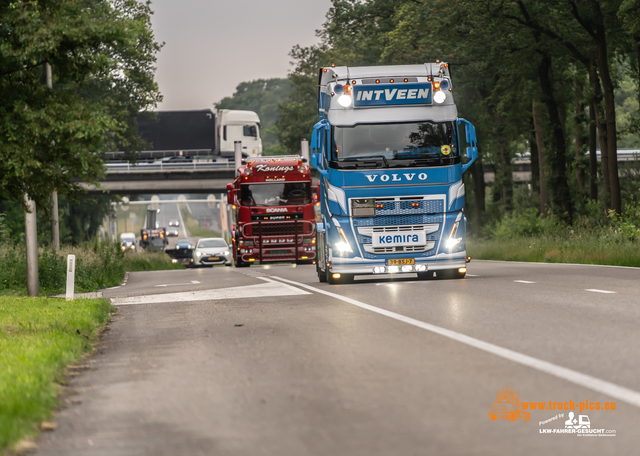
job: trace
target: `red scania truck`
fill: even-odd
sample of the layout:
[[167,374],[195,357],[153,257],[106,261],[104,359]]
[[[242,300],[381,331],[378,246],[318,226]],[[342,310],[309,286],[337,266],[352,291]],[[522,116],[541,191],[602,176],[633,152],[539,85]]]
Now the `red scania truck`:
[[316,228],[314,204],[315,198],[308,163],[300,156],[273,156],[246,159],[238,169],[234,181],[227,185],[227,197],[235,216],[235,226],[233,234],[233,252],[236,267],[247,267],[254,263],[291,262],[302,263],[313,263],[316,257],[315,240]]

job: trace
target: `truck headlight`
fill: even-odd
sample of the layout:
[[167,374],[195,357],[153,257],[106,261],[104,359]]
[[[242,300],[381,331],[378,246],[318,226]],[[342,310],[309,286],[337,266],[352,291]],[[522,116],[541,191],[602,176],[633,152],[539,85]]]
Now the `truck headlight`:
[[340,226],[336,226],[337,230],[340,236],[340,241],[335,243],[335,247],[338,252],[341,253],[352,253],[353,251],[350,245],[344,232]]
[[459,221],[456,221],[453,226],[450,235],[445,244],[446,249],[451,249],[457,245],[462,241],[462,240],[461,236],[460,238],[456,237],[457,235],[458,230],[459,226]]
[[445,92],[440,90],[440,91],[435,92],[433,98],[436,103],[441,104],[446,100],[446,94]]
[[342,94],[338,99],[338,103],[343,107],[347,108],[347,107],[351,106],[352,102],[352,97],[348,95],[344,94]]

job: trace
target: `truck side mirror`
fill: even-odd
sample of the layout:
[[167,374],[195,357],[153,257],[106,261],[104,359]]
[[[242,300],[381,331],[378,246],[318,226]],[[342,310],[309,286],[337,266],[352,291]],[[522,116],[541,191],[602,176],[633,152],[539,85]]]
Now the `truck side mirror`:
[[233,184],[229,183],[228,185],[227,183],[227,202],[228,204],[232,204],[234,203],[233,199],[234,191]]
[[458,129],[462,123],[465,125],[465,138],[468,145],[466,148],[466,153],[467,163],[462,165],[462,173],[464,173],[478,157],[477,144],[477,140],[475,131],[475,127],[471,123],[464,119],[458,119],[457,121]]
[[317,133],[317,129],[315,126],[311,136],[310,147],[310,163],[314,168],[318,168],[318,159],[319,153],[317,141],[318,137]]

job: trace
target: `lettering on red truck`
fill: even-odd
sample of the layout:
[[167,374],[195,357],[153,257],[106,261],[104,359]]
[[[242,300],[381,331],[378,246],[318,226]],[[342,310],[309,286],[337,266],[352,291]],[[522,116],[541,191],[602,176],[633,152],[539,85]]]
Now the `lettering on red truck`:
[[266,211],[267,213],[282,212],[288,212],[288,209],[284,207],[277,207],[273,208],[267,208]]

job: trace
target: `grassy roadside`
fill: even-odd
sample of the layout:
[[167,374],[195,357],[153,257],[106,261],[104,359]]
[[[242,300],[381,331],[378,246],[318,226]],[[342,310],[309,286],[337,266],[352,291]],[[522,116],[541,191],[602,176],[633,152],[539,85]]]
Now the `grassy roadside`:
[[27,298],[0,296],[0,454],[4,453],[22,438],[36,435],[41,422],[48,419],[57,403],[56,399],[66,366],[78,361],[83,354],[90,351],[100,329],[109,319],[109,313],[114,309],[107,299],[82,299],[68,302],[52,298]]
[[130,252],[125,255],[124,262],[124,270],[128,272],[143,271],[156,271],[161,270],[184,269],[182,265],[173,263],[168,255],[162,252],[142,252],[138,253]]
[[592,264],[640,267],[640,243],[629,240],[608,241],[597,237],[565,238],[550,236],[534,236],[530,237],[520,237],[504,239],[476,240],[471,239],[467,241],[467,253],[474,259],[512,261],[561,263]]

